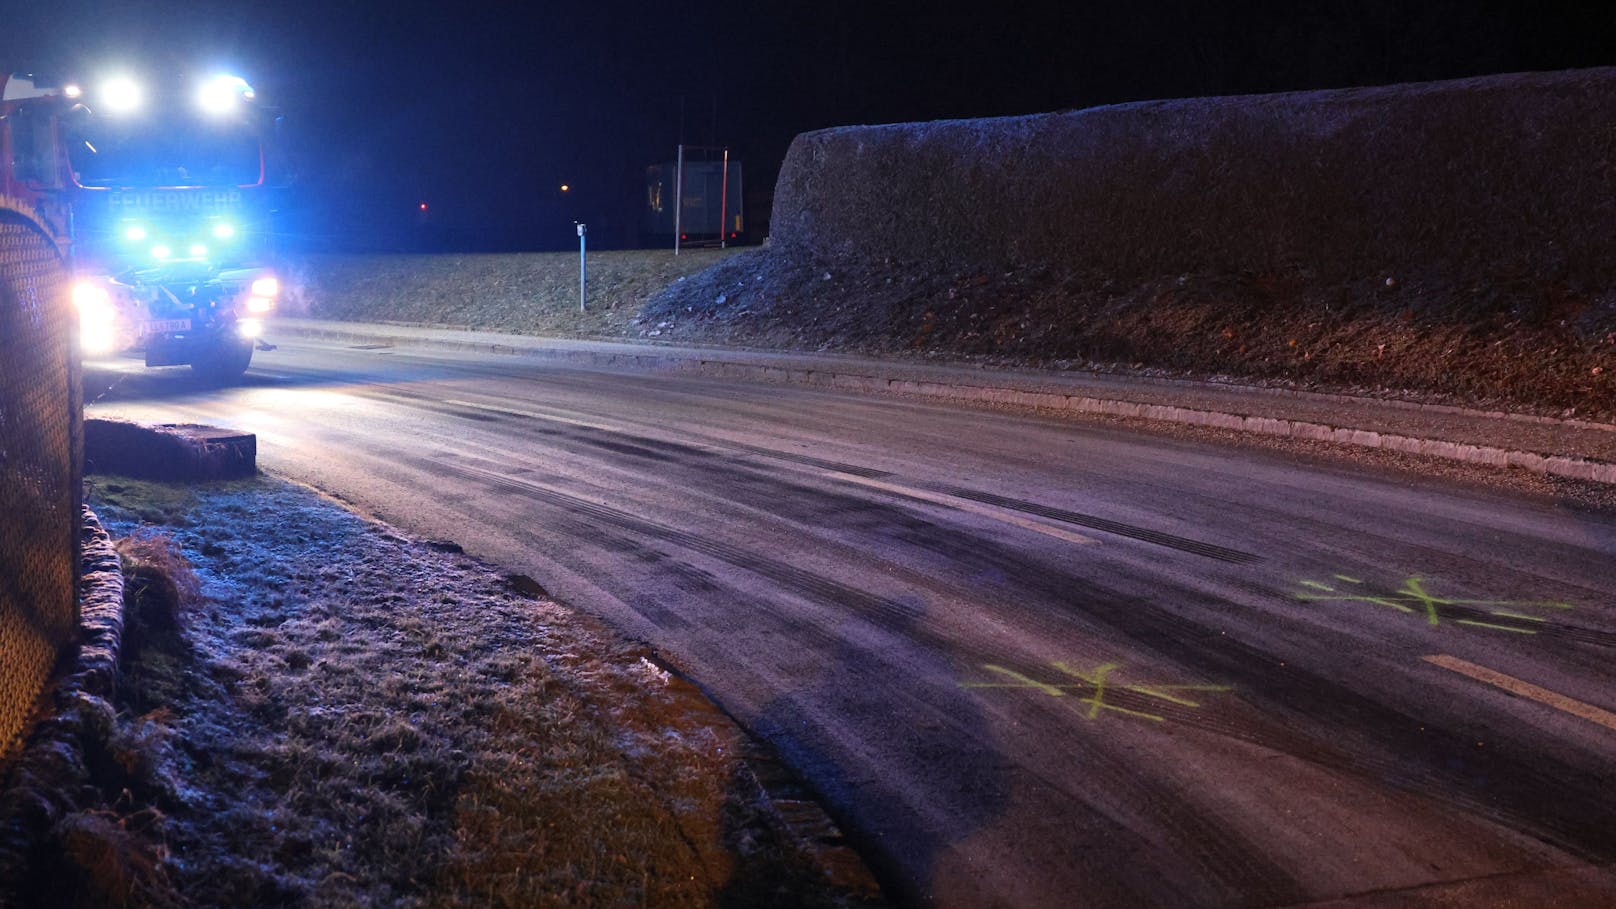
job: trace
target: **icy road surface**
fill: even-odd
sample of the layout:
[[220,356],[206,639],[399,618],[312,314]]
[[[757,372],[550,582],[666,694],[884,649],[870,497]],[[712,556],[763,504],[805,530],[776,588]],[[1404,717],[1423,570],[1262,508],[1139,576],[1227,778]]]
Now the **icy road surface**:
[[451,539],[648,642],[694,677],[813,784],[901,903],[946,906],[1274,906],[1355,897],[1342,905],[1397,905],[1413,893],[1462,905],[1616,905],[1616,519],[1515,494],[1130,430],[806,389],[669,375],[564,368],[515,357],[298,344],[260,355],[242,388],[200,390],[184,371],[91,373],[89,415],[209,423],[258,433],[262,468],[320,487],[420,536]]

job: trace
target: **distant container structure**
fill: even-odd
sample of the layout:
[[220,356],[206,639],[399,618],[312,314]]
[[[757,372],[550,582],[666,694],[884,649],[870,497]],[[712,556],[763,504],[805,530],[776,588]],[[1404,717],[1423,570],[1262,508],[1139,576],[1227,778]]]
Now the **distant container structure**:
[[741,164],[733,159],[728,162],[728,181],[722,161],[692,160],[687,156],[683,164],[682,214],[676,214],[676,200],[680,191],[678,162],[672,161],[649,166],[646,179],[646,207],[643,229],[647,243],[672,245],[677,232],[680,245],[687,247],[744,242],[745,228]]

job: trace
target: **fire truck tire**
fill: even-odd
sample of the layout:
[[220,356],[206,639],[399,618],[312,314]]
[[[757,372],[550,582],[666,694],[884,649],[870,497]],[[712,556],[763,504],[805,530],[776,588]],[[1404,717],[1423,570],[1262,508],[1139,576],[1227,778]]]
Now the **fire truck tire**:
[[221,383],[235,380],[242,376],[248,368],[253,352],[253,343],[249,342],[222,343],[209,349],[191,364],[193,371],[207,381]]

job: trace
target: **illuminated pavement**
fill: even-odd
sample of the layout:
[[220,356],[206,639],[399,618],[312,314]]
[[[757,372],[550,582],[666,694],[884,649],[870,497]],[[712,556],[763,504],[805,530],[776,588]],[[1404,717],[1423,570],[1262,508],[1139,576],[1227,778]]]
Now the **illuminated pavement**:
[[955,906],[1276,906],[1349,898],[1342,906],[1402,906],[1419,896],[1433,905],[1616,906],[1616,520],[1539,500],[1357,468],[1346,460],[1326,466],[1120,429],[787,386],[737,384],[682,375],[586,370],[488,354],[353,349],[302,343],[261,355],[243,388],[201,391],[183,371],[125,373],[90,409],[90,415],[210,423],[257,433],[263,468],[314,485],[423,537],[451,539],[659,648],[809,779],[901,902]]

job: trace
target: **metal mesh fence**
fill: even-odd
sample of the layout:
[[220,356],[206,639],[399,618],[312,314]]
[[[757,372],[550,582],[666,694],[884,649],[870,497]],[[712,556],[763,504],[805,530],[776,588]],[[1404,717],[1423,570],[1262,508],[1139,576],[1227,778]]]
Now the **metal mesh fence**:
[[81,429],[77,373],[72,359],[73,313],[68,301],[66,274],[53,242],[25,219],[0,210],[0,756],[13,750],[62,647],[69,641],[76,623],[76,570],[80,513],[78,442]]

